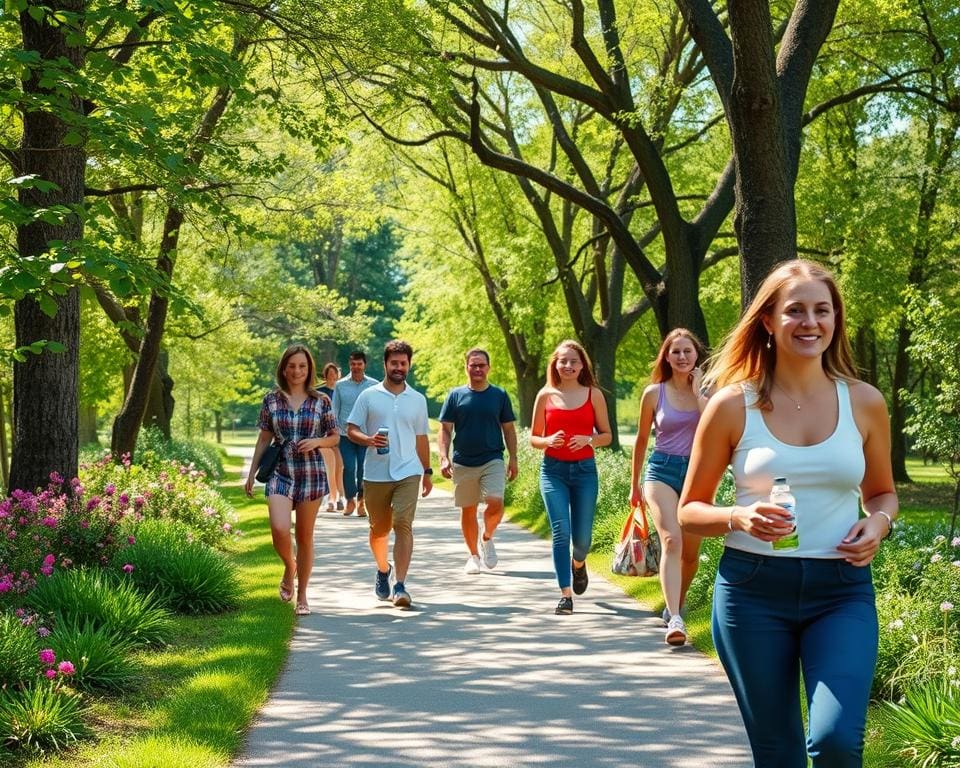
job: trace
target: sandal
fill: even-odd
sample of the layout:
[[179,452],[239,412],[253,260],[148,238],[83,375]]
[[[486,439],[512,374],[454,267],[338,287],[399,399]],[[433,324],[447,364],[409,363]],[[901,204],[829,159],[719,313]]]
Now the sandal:
[[279,585],[279,595],[280,599],[284,602],[290,602],[293,596],[293,586],[291,585],[288,586],[285,582],[281,581]]
[[295,609],[295,615],[299,616],[303,616],[310,615],[311,611],[307,603],[298,602]]

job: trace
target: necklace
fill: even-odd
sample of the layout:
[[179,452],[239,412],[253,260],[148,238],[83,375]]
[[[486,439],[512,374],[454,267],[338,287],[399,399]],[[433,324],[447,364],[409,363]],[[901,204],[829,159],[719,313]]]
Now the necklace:
[[789,400],[795,404],[797,412],[801,410],[801,405],[799,401],[795,400],[792,396],[788,394],[784,388],[775,381],[773,381],[773,385],[779,389]]

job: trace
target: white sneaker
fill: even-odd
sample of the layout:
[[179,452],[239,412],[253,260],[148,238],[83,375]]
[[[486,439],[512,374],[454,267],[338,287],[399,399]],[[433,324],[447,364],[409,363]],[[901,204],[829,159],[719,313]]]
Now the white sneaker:
[[478,544],[482,557],[483,563],[488,569],[492,569],[496,567],[498,560],[496,549],[492,539],[488,540],[483,539],[482,531],[479,536]]
[[665,635],[665,642],[670,645],[675,646],[681,646],[685,644],[687,637],[686,627],[682,617],[678,614],[670,617]]
[[480,557],[472,554],[467,561],[463,569],[465,574],[472,575],[480,574],[482,570]]
[[663,628],[668,626],[671,614],[670,615],[669,609],[665,607],[662,612],[661,617]]

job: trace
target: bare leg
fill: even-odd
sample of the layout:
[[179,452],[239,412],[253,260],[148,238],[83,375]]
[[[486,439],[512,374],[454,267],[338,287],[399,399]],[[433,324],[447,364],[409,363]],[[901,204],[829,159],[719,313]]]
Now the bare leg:
[[697,572],[699,564],[700,545],[702,537],[684,532],[682,540],[681,580],[680,601],[680,608],[684,605],[687,592]]
[[486,500],[485,508],[483,513],[484,523],[484,529],[483,533],[485,539],[492,539],[497,528],[502,520],[504,512],[504,503],[502,498],[491,497]]
[[369,535],[369,545],[376,562],[378,570],[382,573],[387,573],[389,566],[388,554],[389,544],[389,531],[385,534],[381,536],[375,536],[371,528]]
[[658,481],[644,482],[644,493],[656,528],[660,537],[662,551],[659,572],[661,587],[670,615],[679,614],[682,603],[681,585],[682,581],[681,569],[683,546],[683,538],[677,515],[677,510],[679,498],[675,491],[667,485]]
[[394,545],[393,549],[394,561],[396,569],[397,580],[402,582],[404,581],[412,558],[413,544],[413,536],[412,529],[408,526],[399,526],[394,528]]
[[296,564],[298,581],[297,588],[297,604],[307,605],[307,592],[314,561],[314,528],[320,500],[316,499],[311,501],[302,502],[296,505],[296,519],[295,530],[297,546]]
[[466,506],[461,509],[461,528],[464,539],[471,556],[478,556],[478,548],[477,544],[479,533],[479,527],[477,517],[477,505]]
[[285,496],[277,495],[270,495],[267,500],[272,539],[274,548],[284,565],[284,569],[282,581],[293,591],[296,562],[294,557],[291,534],[292,515],[293,501]]

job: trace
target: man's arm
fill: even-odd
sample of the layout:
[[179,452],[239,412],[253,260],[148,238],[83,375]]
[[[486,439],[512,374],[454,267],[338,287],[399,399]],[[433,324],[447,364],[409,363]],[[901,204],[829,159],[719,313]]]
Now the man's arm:
[[432,474],[426,472],[431,468],[431,462],[429,440],[428,434],[418,434],[416,437],[416,451],[419,459],[425,472],[422,477],[423,489],[422,495],[427,496],[431,491],[433,486],[432,479]]
[[517,437],[515,426],[515,422],[511,421],[501,424],[504,440],[508,453],[507,476],[508,481],[512,481],[517,477],[518,471]]
[[441,428],[438,437],[438,449],[441,475],[446,478],[452,478],[452,465],[449,456],[449,452],[451,444],[453,422],[441,422]]

